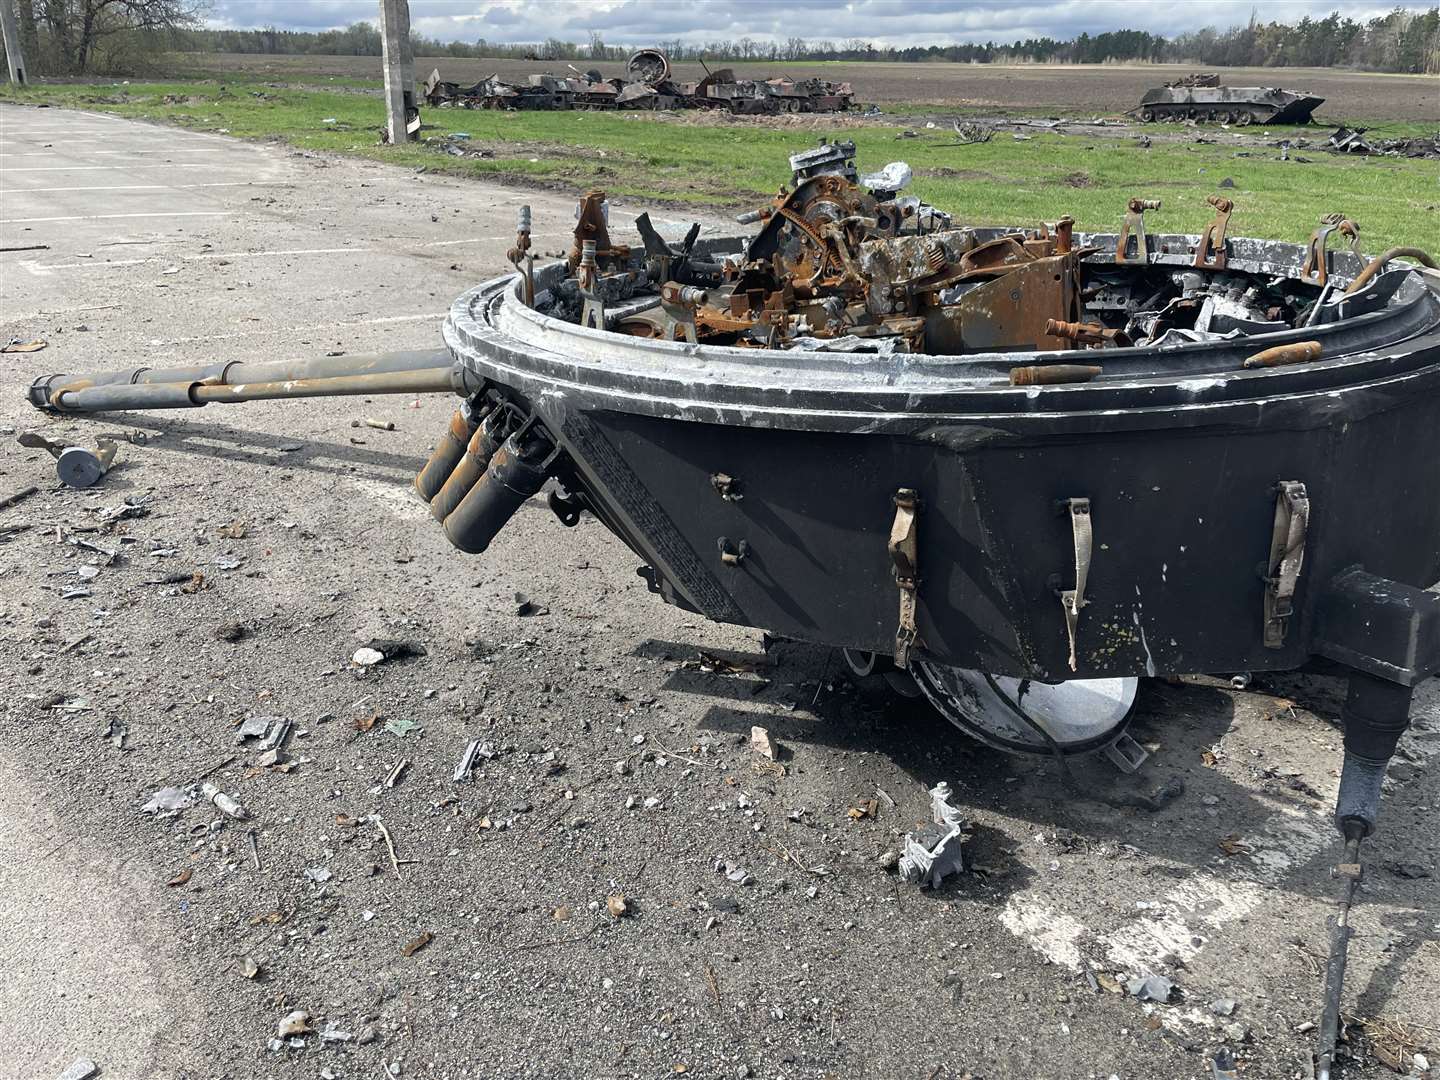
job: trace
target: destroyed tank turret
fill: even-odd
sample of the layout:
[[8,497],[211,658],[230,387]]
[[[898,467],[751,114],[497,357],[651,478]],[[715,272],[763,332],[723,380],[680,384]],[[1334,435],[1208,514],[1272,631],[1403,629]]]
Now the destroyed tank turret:
[[1187,77],[1146,92],[1138,106],[1131,111],[1144,122],[1175,122],[1189,120],[1237,124],[1243,126],[1254,124],[1306,124],[1311,121],[1313,112],[1325,100],[1302,91],[1263,87],[1222,87],[1218,75],[1208,73]]
[[[29,391],[37,407],[64,414],[331,393],[456,392],[463,400],[414,486],[457,548],[482,554],[522,504],[550,484],[549,505],[564,526],[591,513],[637,556],[640,576],[660,599],[709,618],[837,648],[856,678],[886,677],[901,692],[923,696],[966,733],[1007,751],[1059,759],[1099,751],[1133,771],[1146,754],[1125,732],[1140,677],[1297,669],[1318,657],[1349,677],[1337,822],[1346,840],[1344,905],[1353,897],[1360,842],[1375,826],[1385,768],[1408,724],[1413,688],[1440,668],[1440,533],[1440,271],[1415,248],[1361,256],[1356,223],[1327,216],[1307,245],[1228,237],[1232,202],[1213,196],[1214,219],[1200,235],[1146,233],[1144,215],[1160,204],[1133,198],[1118,233],[1079,233],[1068,218],[1030,228],[954,228],[946,214],[903,193],[910,171],[899,162],[861,178],[848,143],[795,154],[791,185],[748,216],[753,235],[666,242],[642,214],[635,246],[613,238],[603,192],[583,197],[569,258],[534,268],[525,211],[507,273],[456,299],[443,325],[445,354],[43,377]],[[1329,1078],[1347,933],[1343,913],[1334,931],[1316,1076]],[[1351,249],[1328,250],[1337,232]]]

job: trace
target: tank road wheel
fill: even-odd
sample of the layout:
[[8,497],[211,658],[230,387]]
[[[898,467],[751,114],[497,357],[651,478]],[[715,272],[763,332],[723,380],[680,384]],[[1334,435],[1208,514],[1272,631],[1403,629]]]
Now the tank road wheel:
[[1150,109],[1142,109],[1139,114],[1139,118],[1142,123],[1151,123],[1155,121],[1156,117],[1154,111]]
[[1256,118],[1252,111],[1248,109],[1242,109],[1237,114],[1236,121],[1239,126],[1248,126],[1254,123]]
[[784,99],[783,107],[785,111],[791,113],[798,113],[800,110],[800,100],[793,98]]
[[890,657],[871,652],[846,648],[842,650],[843,659],[852,682],[863,694],[877,702],[892,701],[896,697],[912,700],[922,698],[921,690],[908,672],[896,667]]
[[923,694],[946,719],[976,740],[1001,750],[1045,755],[1072,754],[1109,748],[1124,737],[1139,682],[1134,678],[1082,679],[1049,684],[918,661],[913,662],[910,670]]

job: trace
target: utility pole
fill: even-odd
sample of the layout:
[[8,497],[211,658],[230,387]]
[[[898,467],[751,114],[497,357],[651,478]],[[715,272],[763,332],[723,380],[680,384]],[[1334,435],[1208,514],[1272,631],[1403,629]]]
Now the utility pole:
[[410,41],[410,20],[408,0],[380,0],[380,20],[382,40],[382,60],[387,117],[386,129],[389,142],[394,146],[406,142],[419,131],[420,123],[415,91],[414,61]]
[[42,62],[34,11],[34,0],[18,0],[18,10],[22,53],[35,66],[26,70],[27,79],[39,74],[44,74],[44,67]]
[[17,85],[24,85],[27,81],[27,76],[18,27],[12,0],[0,0],[0,31],[3,35],[9,78],[11,82]]

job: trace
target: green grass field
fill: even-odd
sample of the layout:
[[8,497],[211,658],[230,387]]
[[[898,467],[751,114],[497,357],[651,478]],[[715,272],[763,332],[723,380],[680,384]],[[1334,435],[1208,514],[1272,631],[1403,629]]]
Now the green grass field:
[[[1439,189],[1436,162],[1332,155],[1316,149],[1295,151],[1283,162],[1276,148],[1252,145],[1239,150],[1223,130],[1204,131],[1217,145],[1157,141],[1145,150],[1131,138],[1037,132],[1022,142],[1001,131],[987,144],[958,146],[946,125],[929,130],[904,121],[842,128],[815,116],[799,127],[717,122],[713,116],[667,121],[639,112],[563,112],[425,111],[426,143],[393,148],[378,144],[382,115],[380,99],[357,88],[330,90],[277,87],[243,79],[152,83],[43,85],[0,90],[0,99],[90,109],[256,139],[277,139],[299,148],[354,155],[447,173],[580,190],[598,186],[618,195],[719,209],[754,205],[789,180],[786,157],[829,133],[856,141],[862,171],[902,158],[916,171],[912,192],[967,223],[1025,225],[1070,214],[1082,229],[1114,229],[1130,196],[1163,199],[1163,209],[1148,216],[1152,230],[1197,232],[1212,215],[1204,200],[1228,177],[1235,186],[1223,191],[1236,201],[1232,233],[1304,241],[1326,213],[1339,211],[1359,222],[1365,249],[1375,251],[1399,242],[1433,247]],[[445,134],[466,131],[469,147],[489,149],[493,158],[456,158],[439,150]],[[1268,129],[1276,136],[1324,136],[1314,129]],[[1376,134],[1399,134],[1416,125],[1377,125]],[[907,127],[920,137],[899,137]]]

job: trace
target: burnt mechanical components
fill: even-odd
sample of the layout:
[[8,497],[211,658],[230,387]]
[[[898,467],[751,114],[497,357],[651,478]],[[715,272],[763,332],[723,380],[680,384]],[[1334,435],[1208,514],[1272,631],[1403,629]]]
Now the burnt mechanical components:
[[30,448],[44,449],[55,458],[57,476],[64,485],[74,488],[85,488],[93,485],[111,469],[117,452],[117,444],[110,440],[99,440],[94,450],[84,447],[52,441],[37,433],[25,431],[16,438],[20,445]]
[[1145,92],[1139,105],[1128,111],[1147,123],[1156,121],[1173,122],[1185,121],[1230,123],[1244,126],[1254,124],[1305,124],[1311,121],[1313,112],[1324,100],[1307,92],[1268,87],[1221,87],[1218,74],[1204,73],[1189,76]]
[[[1440,449],[1440,273],[1420,250],[1396,247],[1368,261],[1351,249],[1325,253],[1326,286],[1305,278],[1306,245],[1228,236],[1228,200],[1202,237],[1147,231],[1146,254],[1116,258],[1118,234],[1077,232],[1067,217],[1030,228],[955,228],[946,214],[904,193],[908,169],[897,164],[861,179],[848,143],[795,154],[790,184],[749,216],[754,235],[665,241],[647,218],[635,248],[613,240],[603,192],[582,201],[570,258],[484,282],[456,300],[443,326],[446,354],[43,377],[29,391],[35,405],[60,414],[333,393],[452,391],[464,399],[415,485],[432,503],[460,476],[436,514],[458,547],[483,551],[521,504],[550,480],[563,524],[590,512],[636,554],[648,587],[666,601],[709,618],[842,649],[848,665],[927,698],[960,729],[1008,751],[1059,758],[1099,751],[1132,768],[1143,758],[1125,734],[1138,678],[1204,672],[1287,671],[1320,657],[1349,670],[1338,816],[1349,868],[1376,822],[1385,767],[1408,724],[1413,687],[1440,669],[1440,597],[1425,590],[1440,577],[1440,493],[1430,476]],[[1333,1036],[1347,933],[1337,935],[1322,1030]]]

